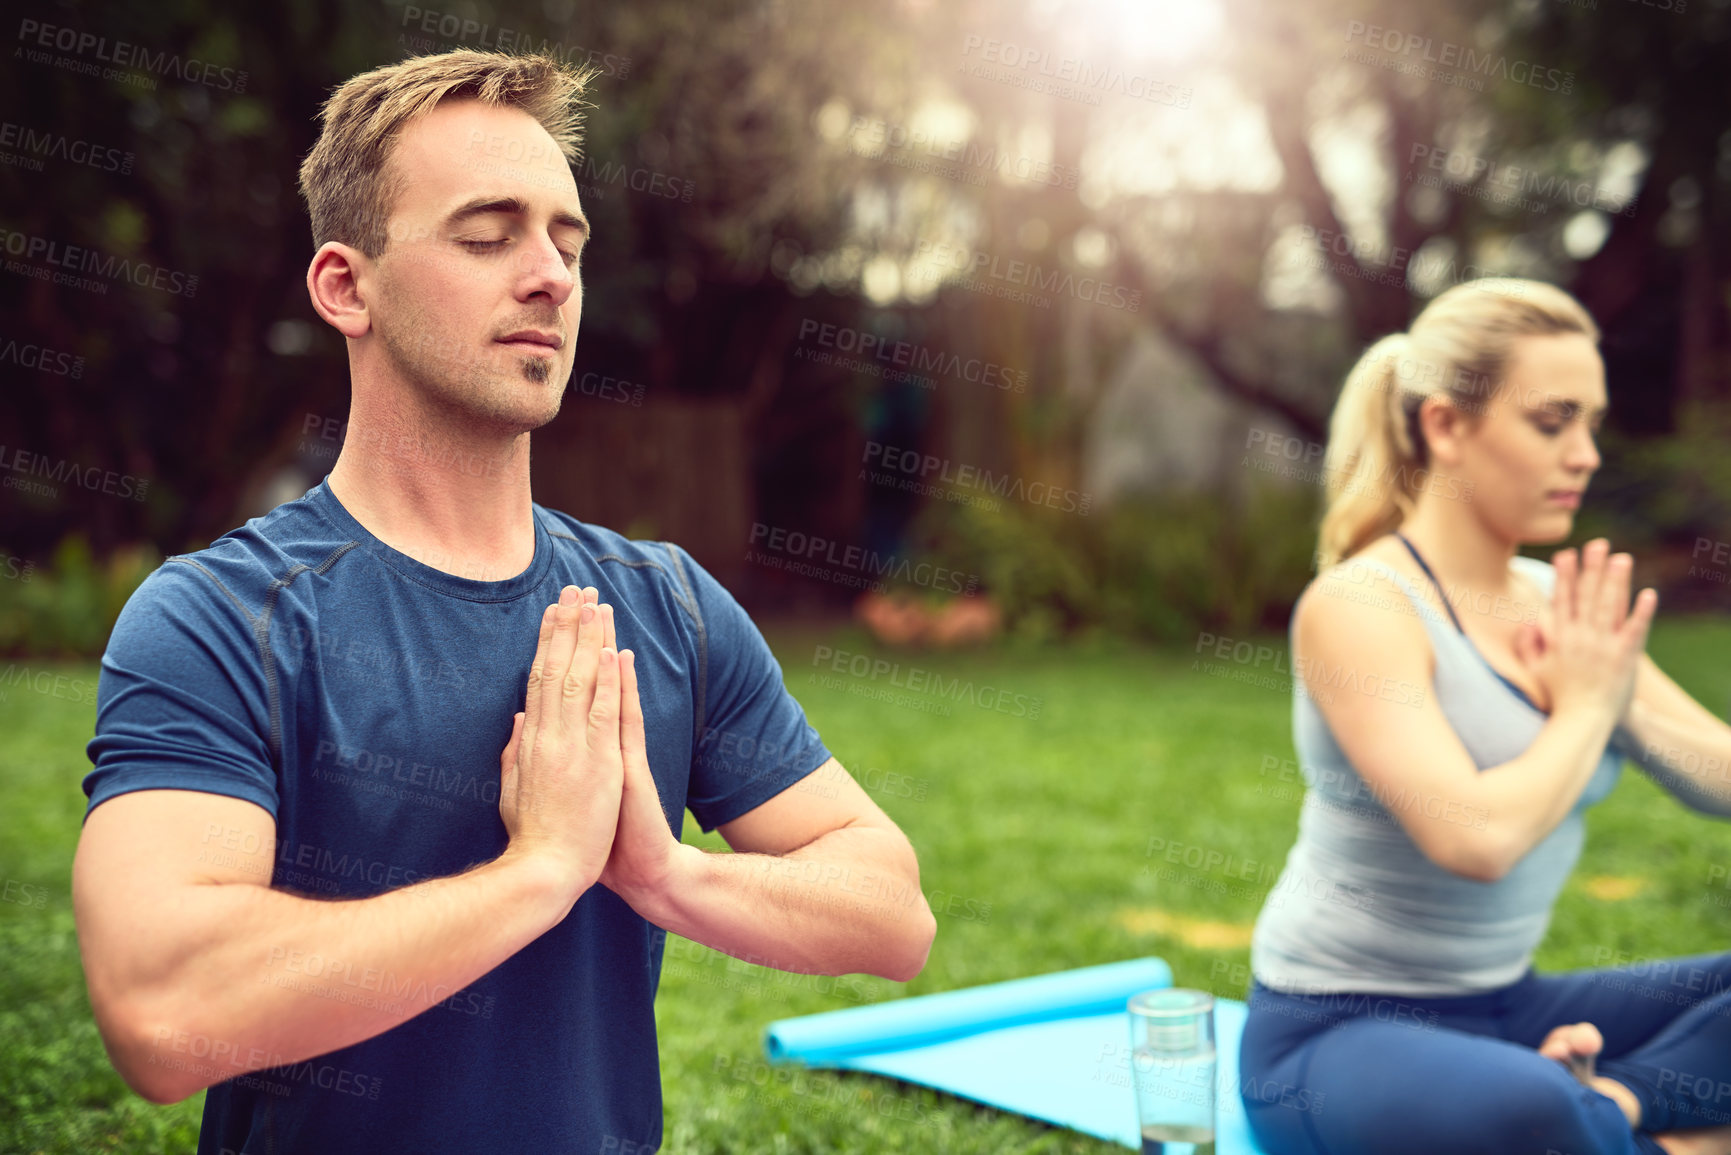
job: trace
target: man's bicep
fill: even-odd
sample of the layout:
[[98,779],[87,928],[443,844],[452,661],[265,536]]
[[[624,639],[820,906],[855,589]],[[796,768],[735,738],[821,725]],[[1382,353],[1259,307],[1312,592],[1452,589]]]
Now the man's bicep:
[[871,825],[896,830],[894,822],[867,794],[833,756],[819,768],[737,818],[716,827],[734,851],[780,855],[796,850],[835,830],[854,825]]
[[72,889],[77,934],[92,1003],[100,1025],[113,1024],[123,1005],[168,974],[179,955],[190,887],[222,884],[270,886],[277,824],[269,811],[246,799],[194,790],[152,789],[119,794],[96,806],[87,816],[74,859]]

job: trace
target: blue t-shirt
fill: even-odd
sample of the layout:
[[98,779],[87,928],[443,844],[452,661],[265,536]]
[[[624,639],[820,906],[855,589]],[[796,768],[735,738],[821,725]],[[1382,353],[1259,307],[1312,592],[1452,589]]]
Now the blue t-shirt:
[[[565,585],[594,586],[615,611],[618,646],[636,651],[649,759],[671,830],[679,836],[687,806],[706,832],[751,810],[822,765],[830,755],[783,684],[779,665],[735,599],[676,545],[635,541],[534,504],[535,555],[526,572],[503,581],[473,580],[439,571],[383,544],[341,507],[325,482],[194,553],[168,558],[127,601],[102,660],[91,771],[83,781],[90,808],[127,791],[173,787],[249,799],[276,817],[273,886],[322,899],[358,899],[465,870],[499,856],[508,842],[498,810],[499,757],[524,698],[542,613]],[[585,893],[563,921],[481,978],[379,1036],[311,1060],[246,1074],[208,1089],[199,1153],[585,1151],[656,1149],[663,1129],[654,1005],[665,935],[599,883]],[[358,966],[314,975],[310,956],[291,981],[332,998],[393,1002],[418,994]]]

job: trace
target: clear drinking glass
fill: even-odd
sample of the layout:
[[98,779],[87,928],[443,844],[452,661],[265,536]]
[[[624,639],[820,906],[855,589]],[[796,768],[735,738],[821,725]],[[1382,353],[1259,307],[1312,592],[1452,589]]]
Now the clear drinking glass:
[[1216,1058],[1213,996],[1205,991],[1172,988],[1138,993],[1128,1001],[1132,1054],[1132,1075],[1141,1130],[1143,1155],[1215,1155]]

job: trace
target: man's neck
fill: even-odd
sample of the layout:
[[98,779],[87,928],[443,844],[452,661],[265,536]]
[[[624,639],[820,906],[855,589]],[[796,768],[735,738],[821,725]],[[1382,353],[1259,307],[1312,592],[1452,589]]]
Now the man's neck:
[[342,450],[329,475],[329,490],[353,517],[383,543],[433,568],[473,580],[502,581],[524,572],[534,560],[535,536],[531,505],[529,434],[502,435],[481,429],[454,429],[426,418],[371,411],[356,400]]

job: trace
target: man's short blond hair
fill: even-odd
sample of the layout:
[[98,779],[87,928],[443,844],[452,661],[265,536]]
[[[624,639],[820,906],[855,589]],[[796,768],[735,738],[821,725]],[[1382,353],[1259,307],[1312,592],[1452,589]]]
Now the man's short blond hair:
[[580,99],[599,70],[570,64],[545,55],[487,52],[463,49],[434,55],[416,56],[351,77],[334,91],[321,110],[322,133],[300,168],[300,189],[309,206],[315,249],[332,240],[351,245],[373,258],[385,251],[389,216],[400,183],[388,167],[396,140],[406,122],[430,112],[442,99],[471,98],[486,104],[519,108],[539,122],[553,138],[568,163],[579,159],[581,144],[581,108],[590,107]]

